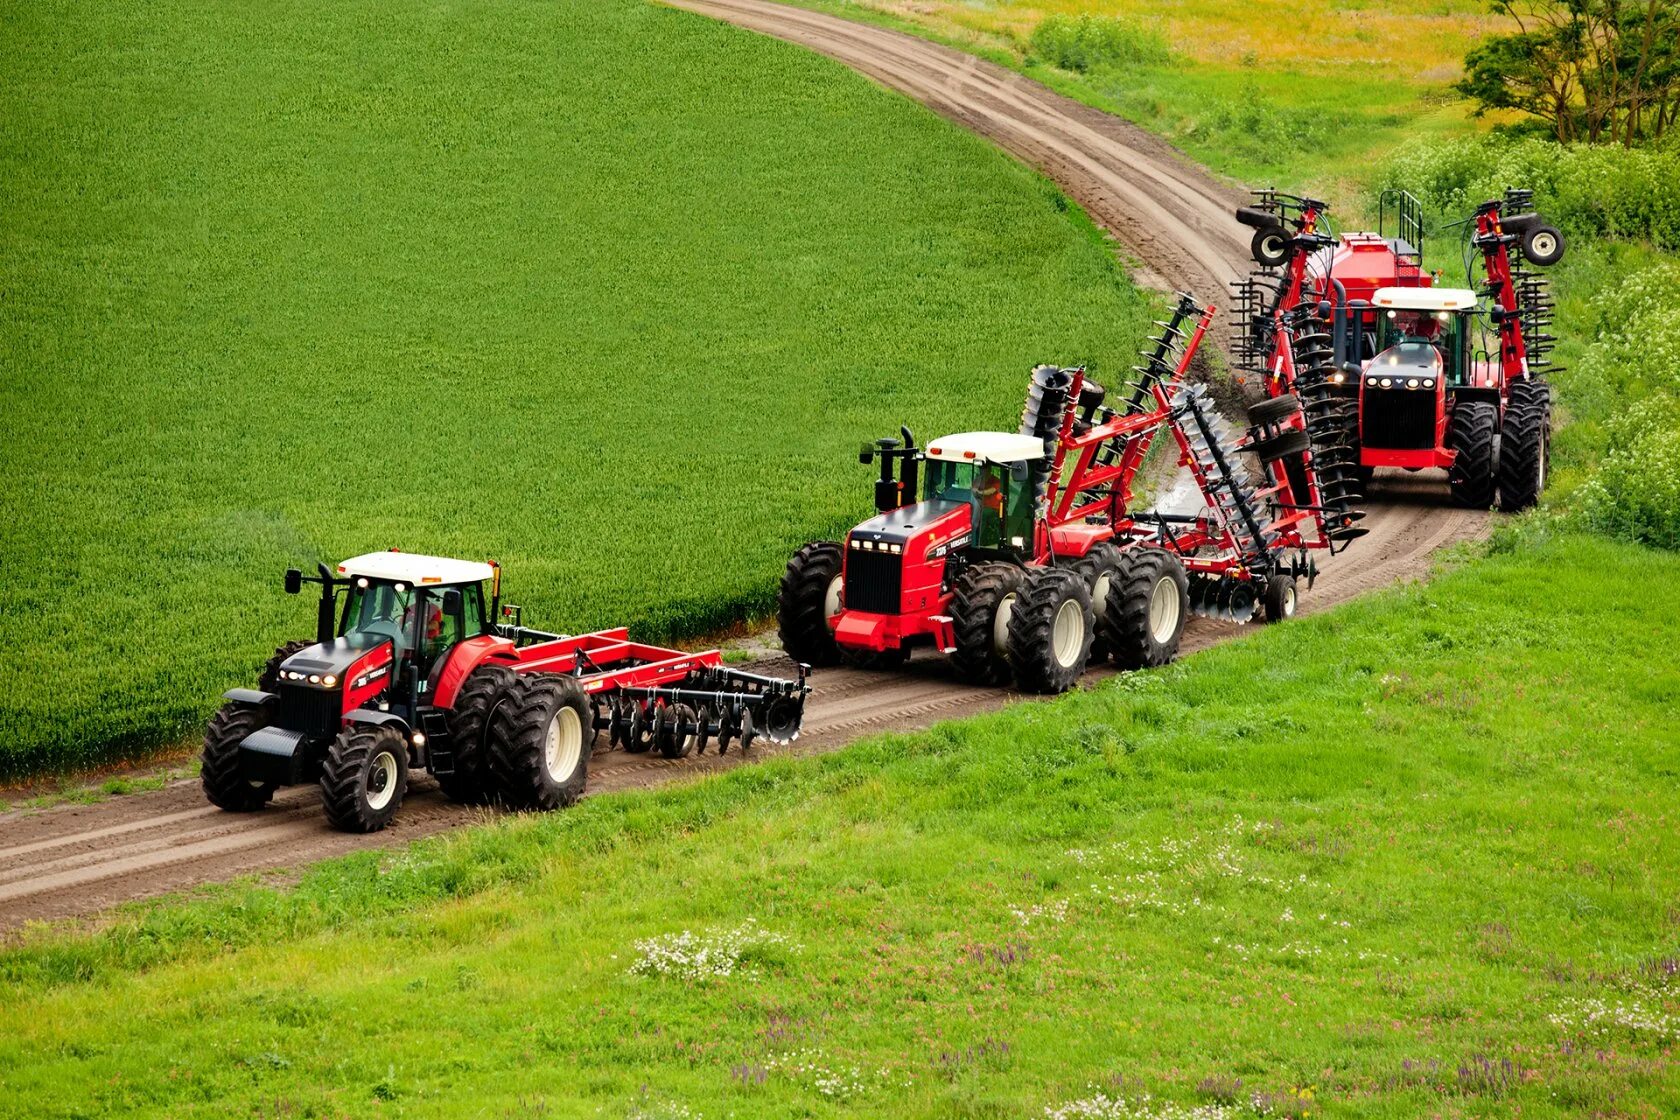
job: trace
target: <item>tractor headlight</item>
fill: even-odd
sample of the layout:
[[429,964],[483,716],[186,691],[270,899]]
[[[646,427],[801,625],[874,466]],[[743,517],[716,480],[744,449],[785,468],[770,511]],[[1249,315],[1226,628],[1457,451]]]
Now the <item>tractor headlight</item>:
[[1427,389],[1433,389],[1435,385],[1434,379],[1424,379],[1423,383],[1423,387]]
[[1345,373],[1337,372],[1331,375],[1330,380],[1332,384],[1342,384],[1345,379]]
[[895,555],[902,554],[903,550],[902,545],[895,543],[888,546],[891,553]]
[[1393,383],[1392,378],[1385,377],[1380,379],[1379,383],[1381,387],[1386,388],[1392,387]]
[[1367,379],[1367,387],[1377,387],[1378,383],[1378,378],[1372,377]]
[[1418,378],[1409,378],[1406,383],[1407,387],[1411,389],[1419,388],[1420,382]]
[[337,686],[338,678],[334,675],[329,674],[323,677],[321,681],[322,685],[329,688]]
[[310,674],[307,679],[312,684],[321,684],[321,677],[316,674]]

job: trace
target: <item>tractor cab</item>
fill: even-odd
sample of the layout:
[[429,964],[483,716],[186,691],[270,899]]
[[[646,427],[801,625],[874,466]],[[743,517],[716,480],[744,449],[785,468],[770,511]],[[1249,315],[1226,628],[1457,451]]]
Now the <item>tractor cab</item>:
[[1371,303],[1378,309],[1376,339],[1377,355],[1368,368],[1375,372],[1385,372],[1387,367],[1430,368],[1452,388],[1468,381],[1471,348],[1471,320],[1477,309],[1477,294],[1467,289],[1392,287],[1376,290]]
[[1034,467],[1044,462],[1044,441],[1032,436],[991,432],[970,432],[951,435],[931,442],[925,452],[926,494],[930,500],[966,504],[970,510],[972,535],[969,548],[1019,554],[1033,549],[1035,509],[1039,487]]
[[1452,395],[1468,387],[1471,381],[1471,321],[1477,310],[1477,295],[1468,289],[1389,287],[1375,290],[1371,303],[1377,316],[1376,355],[1364,365],[1360,386],[1360,437],[1365,465],[1414,469],[1442,466]]

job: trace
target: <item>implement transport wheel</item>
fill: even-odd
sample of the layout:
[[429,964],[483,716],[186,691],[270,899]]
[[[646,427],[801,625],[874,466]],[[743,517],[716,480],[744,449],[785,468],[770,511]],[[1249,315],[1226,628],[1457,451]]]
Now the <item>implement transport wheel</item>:
[[1120,567],[1121,552],[1112,542],[1104,542],[1095,546],[1073,566],[1086,580],[1091,593],[1093,616],[1093,639],[1089,660],[1090,664],[1103,664],[1111,653],[1105,633],[1109,593]]
[[255,782],[242,777],[240,770],[240,744],[249,734],[267,725],[268,719],[263,708],[230,700],[214,715],[207,726],[201,758],[201,782],[207,799],[215,806],[230,812],[248,812],[261,809],[272,799],[275,789],[273,784]]
[[1285,420],[1300,411],[1301,407],[1299,400],[1294,394],[1284,394],[1277,397],[1264,400],[1249,406],[1247,413],[1249,424],[1256,427]]
[[1106,614],[1107,638],[1116,666],[1131,670],[1163,666],[1175,659],[1189,608],[1187,575],[1179,558],[1159,548],[1139,547],[1122,552],[1120,569],[1111,586]]
[[1267,578],[1262,598],[1265,622],[1280,622],[1294,617],[1298,608],[1298,588],[1295,579],[1287,575],[1276,574]]
[[1072,568],[1043,567],[1029,571],[1010,613],[1007,629],[1009,658],[1018,688],[1027,692],[1054,694],[1067,691],[1085,671],[1094,635],[1094,621],[1089,588],[1080,572]]
[[592,728],[592,709],[581,685],[573,678],[551,675],[523,677],[520,686],[496,712],[491,725],[487,751],[495,793],[506,807],[521,810],[553,810],[575,803],[584,792]]
[[279,646],[267,662],[259,678],[258,686],[261,690],[271,692],[275,690],[279,683],[280,668],[283,662],[304,649],[316,643],[309,640],[295,640]]
[[1289,259],[1289,235],[1280,225],[1258,229],[1251,239],[1251,255],[1258,264],[1270,268],[1279,267]]
[[839,542],[819,541],[802,546],[790,560],[781,583],[778,598],[778,632],[785,651],[793,660],[817,667],[833,666],[842,659],[828,620],[841,611],[843,551]]
[[971,565],[956,578],[950,607],[955,643],[951,661],[965,680],[976,685],[1000,686],[1009,683],[1012,673],[1008,657],[1010,620],[1024,579],[1022,569],[1012,564],[993,562]]
[[1499,463],[1499,509],[1513,513],[1535,506],[1545,485],[1549,464],[1550,388],[1543,382],[1526,380],[1512,384],[1501,432]]
[[1496,455],[1497,407],[1492,401],[1458,401],[1454,407],[1448,444],[1457,455],[1447,475],[1452,499],[1457,505],[1469,508],[1488,509],[1493,505],[1496,480]]
[[393,727],[351,724],[340,733],[327,753],[320,781],[325,812],[332,826],[346,832],[369,833],[383,830],[395,814],[406,791],[408,768],[408,745],[402,733]]
[[493,665],[481,665],[473,671],[461,688],[448,718],[454,766],[453,773],[436,775],[440,788],[451,799],[464,804],[482,804],[488,802],[490,792],[487,777],[485,744],[491,717],[518,683],[518,674],[509,668]]
[[1521,236],[1520,246],[1522,254],[1528,261],[1539,266],[1547,266],[1557,263],[1565,253],[1566,243],[1562,232],[1555,227],[1544,224],[1535,224],[1524,230]]
[[1249,445],[1246,449],[1260,459],[1261,463],[1270,463],[1286,456],[1299,456],[1311,448],[1310,438],[1305,431],[1291,430]]

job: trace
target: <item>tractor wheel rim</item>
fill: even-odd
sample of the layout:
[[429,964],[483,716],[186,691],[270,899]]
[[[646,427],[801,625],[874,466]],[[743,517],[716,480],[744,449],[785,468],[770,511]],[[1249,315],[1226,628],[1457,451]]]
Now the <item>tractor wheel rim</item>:
[[836,575],[829,582],[825,590],[824,601],[824,618],[829,619],[840,613],[842,606],[843,579],[842,575]]
[[1059,666],[1069,668],[1076,665],[1085,635],[1085,619],[1080,603],[1075,599],[1069,598],[1060,605],[1054,619],[1052,633],[1053,654]]
[[1099,621],[1103,620],[1106,614],[1107,598],[1110,586],[1110,570],[1104,569],[1093,584],[1092,593],[1093,616]]
[[1181,610],[1176,584],[1170,576],[1162,576],[1157,581],[1152,591],[1149,606],[1149,624],[1151,636],[1155,642],[1163,644],[1171,639],[1178,626]]
[[1285,588],[1283,599],[1283,617],[1287,619],[1295,615],[1298,603],[1298,590],[1293,584]]
[[366,797],[369,808],[376,811],[381,810],[388,806],[395,796],[397,785],[397,762],[394,754],[388,750],[376,754],[369,767],[366,782]]
[[1016,593],[1010,592],[1000,600],[994,617],[992,631],[992,648],[994,655],[1000,658],[1007,657],[1009,643],[1008,638],[1009,627],[1017,597]]
[[558,782],[568,779],[576,769],[581,756],[582,744],[582,732],[581,723],[575,710],[569,704],[560,708],[551,720],[547,729],[545,740],[544,762],[551,780]]
[[1546,433],[1542,432],[1541,446],[1537,466],[1536,489],[1536,499],[1545,487],[1548,466],[1549,450],[1549,439]]

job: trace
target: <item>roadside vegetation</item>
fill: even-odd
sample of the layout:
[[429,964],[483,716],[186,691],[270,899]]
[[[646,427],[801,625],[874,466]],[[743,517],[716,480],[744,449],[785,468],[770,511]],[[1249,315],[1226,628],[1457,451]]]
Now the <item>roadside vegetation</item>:
[[1670,730],[1680,679],[1668,653],[1680,595],[1680,555],[1557,536],[1201,653],[1166,671],[1121,676],[1087,692],[801,761],[775,761],[676,789],[596,798],[567,813],[515,819],[308,869],[294,891],[228,885],[195,902],[140,909],[90,937],[45,936],[0,955],[0,1080],[17,1115],[799,1116],[864,1115],[1166,1118],[1665,1115],[1680,1109],[1680,851],[1673,843],[1680,747]]
[[64,3],[22,8],[1,22],[0,265],[7,275],[0,307],[0,556],[0,777],[112,761],[191,734],[225,688],[247,682],[276,644],[312,631],[312,608],[280,593],[281,570],[389,547],[500,560],[509,594],[537,625],[574,629],[631,623],[640,637],[692,636],[768,610],[790,548],[852,522],[869,494],[857,442],[908,420],[924,433],[1010,422],[1035,360],[1127,361],[1150,315],[1093,228],[1049,185],[985,144],[827,60],[640,0],[526,7],[280,4],[259,19],[215,3]]

